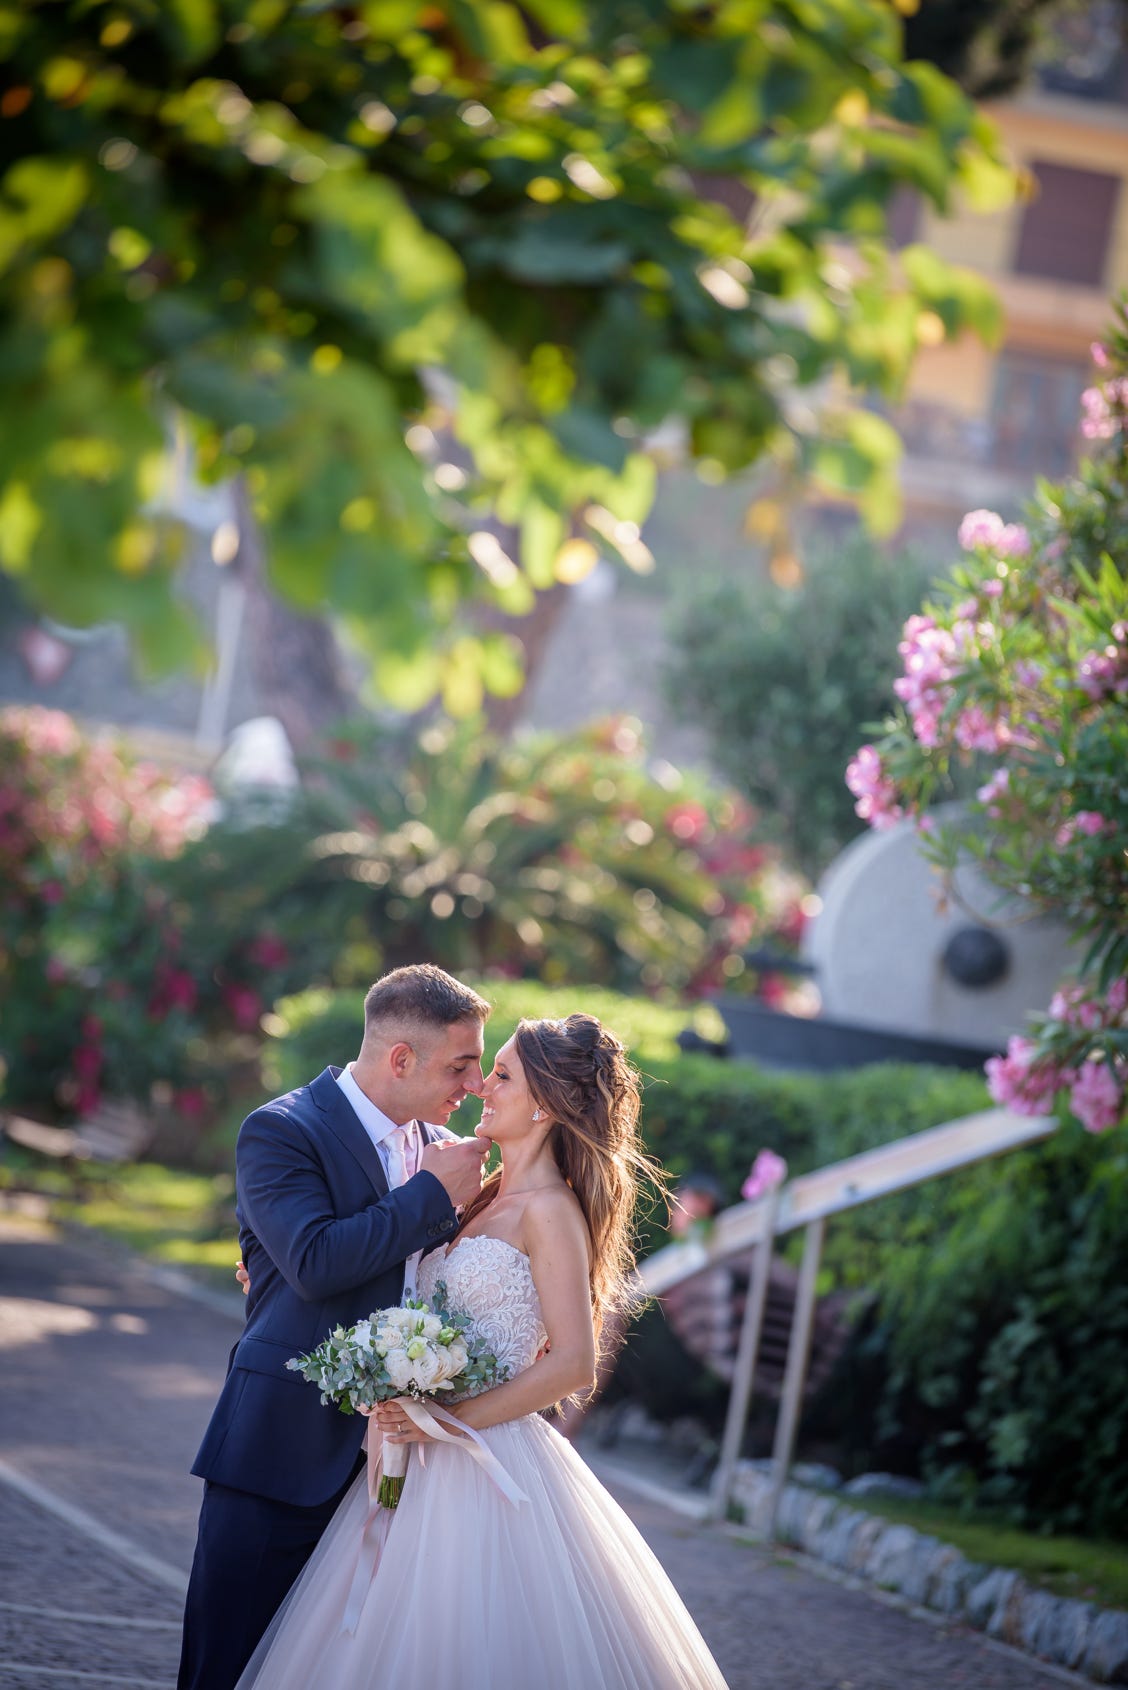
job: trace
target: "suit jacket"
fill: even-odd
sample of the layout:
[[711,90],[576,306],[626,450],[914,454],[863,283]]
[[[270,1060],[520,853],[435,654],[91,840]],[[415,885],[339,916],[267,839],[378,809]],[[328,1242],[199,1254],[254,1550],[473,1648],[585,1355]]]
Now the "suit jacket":
[[[347,1326],[402,1297],[406,1257],[446,1241],[458,1224],[442,1183],[422,1170],[402,1187],[390,1192],[378,1152],[335,1079],[340,1069],[328,1068],[313,1082],[254,1110],[241,1127],[236,1154],[237,1213],[242,1253],[251,1278],[244,1333],[231,1352],[225,1384],[191,1471],[225,1486],[291,1504],[310,1507],[329,1499],[346,1481],[359,1453],[367,1421],[322,1404],[317,1389],[284,1366],[288,1359],[311,1350],[339,1324]],[[439,1128],[424,1128],[428,1138],[454,1136]]]

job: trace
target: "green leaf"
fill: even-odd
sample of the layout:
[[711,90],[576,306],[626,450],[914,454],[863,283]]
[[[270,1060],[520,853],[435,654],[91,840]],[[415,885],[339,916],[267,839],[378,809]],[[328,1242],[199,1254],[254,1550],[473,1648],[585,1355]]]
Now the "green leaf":
[[89,178],[86,166],[75,158],[39,156],[22,159],[8,169],[0,183],[0,273],[8,269],[25,247],[39,245],[66,228],[73,220],[86,198]]

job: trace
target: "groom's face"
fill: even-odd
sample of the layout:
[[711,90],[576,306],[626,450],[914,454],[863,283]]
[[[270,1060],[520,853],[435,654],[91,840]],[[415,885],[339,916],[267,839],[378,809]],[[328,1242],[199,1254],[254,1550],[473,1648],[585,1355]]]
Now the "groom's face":
[[484,1047],[483,1026],[478,1020],[471,1018],[448,1027],[425,1047],[416,1051],[417,1062],[412,1075],[413,1090],[411,1113],[415,1118],[434,1124],[445,1125],[468,1094],[480,1095],[483,1082],[481,1061]]

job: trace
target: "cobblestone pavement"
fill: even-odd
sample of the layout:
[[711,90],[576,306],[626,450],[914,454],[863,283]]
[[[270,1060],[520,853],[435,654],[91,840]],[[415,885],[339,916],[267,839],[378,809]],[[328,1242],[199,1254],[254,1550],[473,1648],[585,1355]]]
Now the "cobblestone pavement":
[[[66,1690],[66,1686],[138,1686],[171,1690],[178,1651],[179,1589],[191,1559],[200,1486],[187,1471],[238,1330],[237,1316],[191,1301],[159,1283],[135,1260],[37,1224],[0,1215],[0,1690]],[[734,1690],[1051,1690],[1064,1676],[988,1644],[976,1634],[931,1624],[719,1530],[704,1529],[612,1480],[612,1487],[657,1552],[685,1598]]]

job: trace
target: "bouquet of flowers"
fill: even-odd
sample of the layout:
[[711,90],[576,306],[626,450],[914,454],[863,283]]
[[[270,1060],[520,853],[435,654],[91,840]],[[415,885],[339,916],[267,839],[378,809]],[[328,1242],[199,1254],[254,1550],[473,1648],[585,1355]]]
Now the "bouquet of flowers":
[[[285,1366],[320,1388],[322,1404],[334,1403],[346,1415],[379,1403],[405,1397],[419,1402],[445,1392],[452,1397],[474,1394],[503,1381],[509,1371],[470,1334],[471,1317],[449,1308],[445,1283],[437,1283],[432,1302],[408,1299],[403,1305],[374,1312],[348,1329],[339,1326],[310,1353],[289,1360]],[[389,1509],[398,1506],[407,1463],[407,1446],[384,1443],[378,1502]]]

